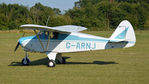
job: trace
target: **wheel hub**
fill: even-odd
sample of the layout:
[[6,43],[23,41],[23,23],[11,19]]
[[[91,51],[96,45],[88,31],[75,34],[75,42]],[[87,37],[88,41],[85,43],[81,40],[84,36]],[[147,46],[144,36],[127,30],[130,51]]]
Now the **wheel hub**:
[[51,62],[50,61],[49,66],[52,66],[55,65]]

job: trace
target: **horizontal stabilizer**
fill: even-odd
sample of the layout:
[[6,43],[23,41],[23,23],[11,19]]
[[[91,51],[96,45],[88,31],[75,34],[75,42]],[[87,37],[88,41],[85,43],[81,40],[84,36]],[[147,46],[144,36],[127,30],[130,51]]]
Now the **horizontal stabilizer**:
[[109,40],[109,42],[123,42],[127,40],[124,39],[117,39],[113,40]]

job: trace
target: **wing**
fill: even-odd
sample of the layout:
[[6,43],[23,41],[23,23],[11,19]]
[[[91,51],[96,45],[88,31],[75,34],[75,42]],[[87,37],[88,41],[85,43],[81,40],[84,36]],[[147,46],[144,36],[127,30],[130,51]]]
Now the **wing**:
[[62,26],[52,27],[45,26],[32,24],[24,24],[26,25],[22,25],[19,27],[26,29],[40,30],[51,31],[64,32],[69,32],[67,33],[76,32],[82,31],[87,29],[87,28],[79,26],[71,25],[66,25]]

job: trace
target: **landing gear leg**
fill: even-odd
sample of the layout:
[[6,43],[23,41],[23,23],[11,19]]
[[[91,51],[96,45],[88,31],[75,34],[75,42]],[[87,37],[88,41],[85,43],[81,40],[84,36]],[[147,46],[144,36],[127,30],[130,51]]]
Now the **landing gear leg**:
[[26,51],[25,53],[25,57],[23,58],[21,63],[23,64],[21,65],[29,65],[30,61],[28,57],[28,55]]
[[49,59],[49,61],[48,66],[51,67],[55,67],[56,65],[56,63],[61,64],[65,64],[66,63],[65,58],[63,58],[61,53],[49,52],[50,53],[46,53]]
[[56,54],[58,53],[52,52],[48,52],[50,53],[46,53],[49,59],[49,61],[48,66],[51,67],[55,67],[56,65],[55,61],[56,57]]

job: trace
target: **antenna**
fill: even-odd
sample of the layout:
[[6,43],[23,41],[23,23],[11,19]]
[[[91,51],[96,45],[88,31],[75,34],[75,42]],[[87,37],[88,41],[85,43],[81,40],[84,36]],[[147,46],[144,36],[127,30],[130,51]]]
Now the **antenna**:
[[49,21],[50,15],[47,20],[46,25],[47,26]]

